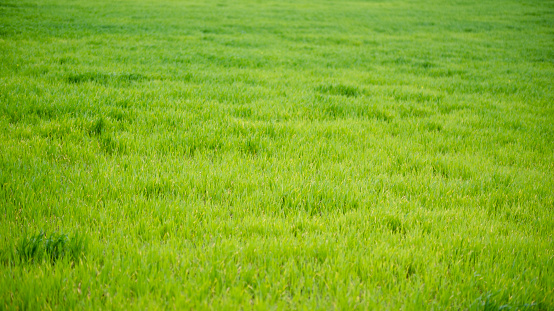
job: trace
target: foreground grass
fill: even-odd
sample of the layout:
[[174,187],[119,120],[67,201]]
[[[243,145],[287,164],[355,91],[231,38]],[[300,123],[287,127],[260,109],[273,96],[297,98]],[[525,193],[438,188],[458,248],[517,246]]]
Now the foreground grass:
[[548,1],[351,1],[286,2],[224,1],[23,1],[1,0],[0,11],[0,307],[9,309],[80,308],[165,308],[424,309],[553,309],[554,298],[554,142],[554,6]]

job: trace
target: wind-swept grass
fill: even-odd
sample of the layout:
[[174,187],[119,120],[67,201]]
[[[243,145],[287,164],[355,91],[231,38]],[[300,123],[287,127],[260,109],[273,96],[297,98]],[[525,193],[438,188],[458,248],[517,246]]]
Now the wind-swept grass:
[[554,6],[549,1],[282,1],[278,2],[234,1],[127,0],[115,1],[2,0],[0,8],[0,309],[396,309],[549,310],[554,306],[554,172],[554,32]]

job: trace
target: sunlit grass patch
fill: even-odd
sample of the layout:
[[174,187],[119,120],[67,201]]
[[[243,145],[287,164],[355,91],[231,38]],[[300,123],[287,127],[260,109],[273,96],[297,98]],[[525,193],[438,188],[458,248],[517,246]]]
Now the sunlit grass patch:
[[0,2],[0,309],[293,309],[390,310],[467,309],[548,310],[554,306],[554,216],[554,178],[553,5],[548,1],[487,0],[441,1],[437,0],[269,1],[96,0],[5,0]]

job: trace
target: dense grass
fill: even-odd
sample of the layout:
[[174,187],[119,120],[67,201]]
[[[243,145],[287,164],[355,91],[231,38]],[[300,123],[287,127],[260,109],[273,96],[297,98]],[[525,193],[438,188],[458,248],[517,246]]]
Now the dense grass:
[[368,309],[554,309],[554,2],[541,0],[385,1],[160,1],[0,0],[0,309],[150,308],[191,309]]

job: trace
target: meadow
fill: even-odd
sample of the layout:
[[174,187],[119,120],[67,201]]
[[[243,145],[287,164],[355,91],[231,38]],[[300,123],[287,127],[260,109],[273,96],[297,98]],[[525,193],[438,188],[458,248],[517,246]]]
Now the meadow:
[[300,0],[296,1],[158,0],[0,0],[0,309],[177,309],[424,310],[428,309],[477,310],[554,310],[554,1],[535,0]]

